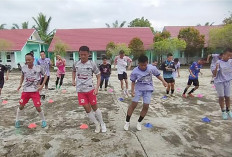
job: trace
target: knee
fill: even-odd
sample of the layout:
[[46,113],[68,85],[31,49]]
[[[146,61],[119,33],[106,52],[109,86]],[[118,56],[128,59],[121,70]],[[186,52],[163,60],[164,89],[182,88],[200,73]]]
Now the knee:
[[39,112],[41,112],[41,108],[40,107],[36,107],[36,110]]
[[20,105],[19,108],[21,110],[25,109],[24,108],[24,106]]
[[200,86],[195,86],[195,89],[198,89],[199,87]]
[[143,106],[143,110],[148,110],[149,106],[148,104],[144,104]]

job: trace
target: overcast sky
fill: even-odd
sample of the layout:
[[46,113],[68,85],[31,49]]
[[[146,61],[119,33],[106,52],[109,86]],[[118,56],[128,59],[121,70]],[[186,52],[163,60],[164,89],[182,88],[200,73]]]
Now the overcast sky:
[[194,26],[199,23],[203,25],[207,22],[217,24],[221,24],[224,18],[229,16],[232,12],[232,0],[0,0],[0,24],[7,24],[4,28],[11,28],[13,23],[16,23],[21,26],[21,23],[25,21],[29,21],[29,27],[36,24],[31,17],[37,17],[40,12],[44,13],[47,17],[51,16],[52,18],[51,24],[49,29],[80,28],[106,28],[105,22],[111,25],[117,19],[120,23],[127,20],[126,27],[133,19],[143,17],[151,22],[155,30],[162,30],[164,26],[176,26],[183,25]]

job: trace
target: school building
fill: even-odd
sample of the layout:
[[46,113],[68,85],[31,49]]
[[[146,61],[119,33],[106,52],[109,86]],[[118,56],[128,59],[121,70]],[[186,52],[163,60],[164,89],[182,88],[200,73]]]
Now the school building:
[[4,29],[0,31],[0,64],[6,65],[10,65],[13,69],[18,67],[18,62],[21,66],[25,64],[25,55],[31,51],[34,51],[34,56],[37,58],[41,57],[40,56],[40,51],[42,50],[47,51],[48,47],[48,45],[43,42],[40,38],[37,31],[33,29],[14,29],[10,30]]
[[140,38],[143,42],[145,48],[146,54],[149,58],[150,61],[153,57],[153,53],[152,49],[153,39],[154,36],[150,28],[146,27],[131,27],[129,28],[104,28],[82,29],[57,29],[54,37],[49,47],[48,51],[50,52],[54,52],[55,45],[58,41],[59,42],[65,43],[68,47],[65,57],[67,65],[68,67],[72,66],[74,61],[79,60],[79,56],[78,51],[80,47],[84,45],[89,47],[91,52],[90,59],[94,61],[98,64],[102,62],[102,55],[106,55],[106,47],[109,42],[113,42],[117,44],[120,43],[124,43],[128,45],[131,40],[136,37]]

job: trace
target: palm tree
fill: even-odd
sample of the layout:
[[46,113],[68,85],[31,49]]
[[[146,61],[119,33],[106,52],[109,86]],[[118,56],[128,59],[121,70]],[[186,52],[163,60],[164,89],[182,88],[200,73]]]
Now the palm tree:
[[23,22],[22,25],[22,29],[28,29],[29,22],[27,21],[28,22]]
[[39,16],[37,18],[33,17],[32,17],[34,21],[35,21],[37,26],[33,27],[38,31],[39,36],[40,34],[41,39],[47,43],[50,43],[54,35],[54,30],[49,33],[47,33],[48,31],[49,25],[51,21],[52,18],[51,17],[47,18],[49,19],[47,20],[45,15],[43,13],[39,13]]
[[[126,22],[127,21],[123,21],[119,26],[118,20],[117,20],[113,23],[112,24],[112,28],[120,28],[124,27],[124,26]],[[107,23],[105,23],[108,28],[110,28],[110,25]]]
[[13,25],[11,29],[20,29],[18,25],[18,24],[13,23]]
[[4,28],[6,24],[1,24],[0,27],[0,29],[6,29]]

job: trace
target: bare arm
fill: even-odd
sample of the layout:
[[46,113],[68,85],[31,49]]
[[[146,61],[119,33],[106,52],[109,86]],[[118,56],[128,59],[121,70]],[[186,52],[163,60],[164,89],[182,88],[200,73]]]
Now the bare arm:
[[74,70],[72,73],[72,85],[75,86],[76,85],[75,81],[76,77],[76,72]]
[[132,69],[131,68],[132,62],[129,62],[128,70]]
[[219,66],[219,62],[218,64],[217,62],[215,70],[213,70],[213,76],[216,77],[218,73]]
[[207,59],[206,63],[209,63],[209,60],[212,55],[210,53],[207,57]]
[[24,76],[25,75],[21,74],[20,84],[18,88],[17,87],[18,92],[22,86],[22,84],[24,80]]
[[160,74],[159,76],[156,77],[161,81],[165,88],[166,87],[168,86],[167,82],[163,79],[163,76],[162,78]]
[[180,75],[179,68],[177,68],[178,77],[180,77]]
[[135,82],[132,82],[131,85],[131,94],[134,98],[135,94]]
[[44,85],[47,80],[47,78],[48,78],[46,74],[44,75],[44,79],[41,85],[40,85],[38,89],[39,91],[42,90],[42,89]]
[[7,70],[6,76],[6,80],[8,80],[9,76],[9,70]]
[[189,71],[193,78],[194,77],[195,78],[196,77],[192,72],[190,68]]
[[98,75],[96,75],[97,80],[97,84],[94,92],[96,96],[98,94],[98,90],[100,85],[101,77],[99,73]]

